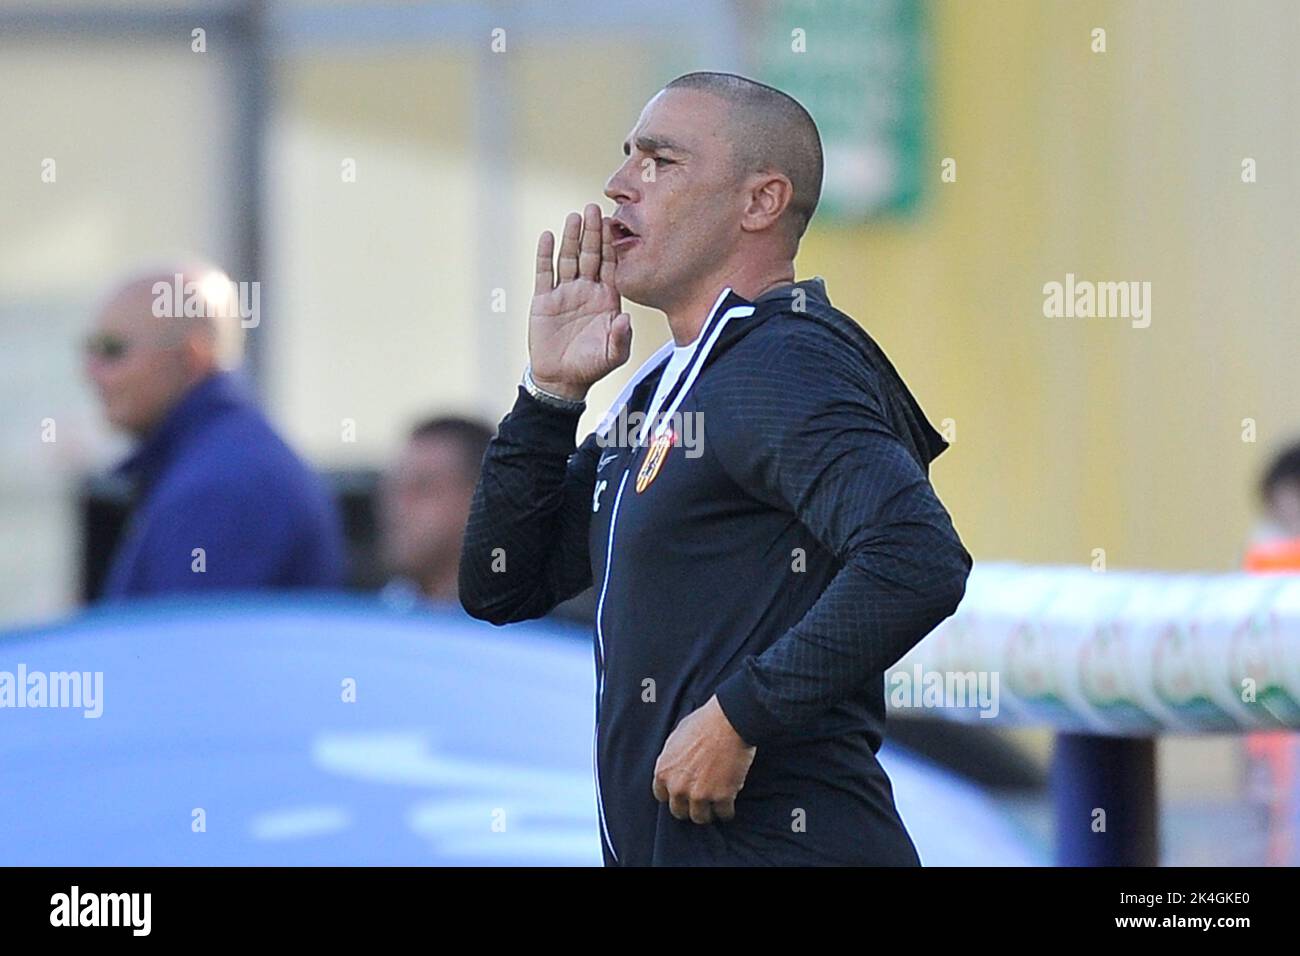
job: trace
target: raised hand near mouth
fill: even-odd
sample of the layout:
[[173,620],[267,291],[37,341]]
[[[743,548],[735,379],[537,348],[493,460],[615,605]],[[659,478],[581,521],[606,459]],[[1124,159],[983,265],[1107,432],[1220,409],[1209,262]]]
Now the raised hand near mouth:
[[631,316],[621,310],[621,297],[614,283],[615,259],[611,222],[594,203],[586,205],[583,215],[571,212],[564,223],[557,264],[553,264],[555,239],[549,230],[542,233],[538,241],[535,284],[529,315],[528,344],[533,379],[541,389],[572,400],[584,400],[591,385],[625,363],[631,354]]

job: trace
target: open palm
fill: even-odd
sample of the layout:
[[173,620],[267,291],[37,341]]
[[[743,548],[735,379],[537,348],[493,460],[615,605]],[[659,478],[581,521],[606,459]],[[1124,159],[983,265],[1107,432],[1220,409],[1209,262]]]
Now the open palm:
[[543,232],[538,241],[535,286],[529,317],[528,346],[534,379],[540,387],[569,398],[583,398],[592,384],[629,360],[631,342],[630,314],[621,311],[621,299],[614,282],[615,258],[611,228],[595,204],[587,204],[582,217],[573,212],[567,217],[562,236],[557,266],[553,266],[555,239],[550,231]]

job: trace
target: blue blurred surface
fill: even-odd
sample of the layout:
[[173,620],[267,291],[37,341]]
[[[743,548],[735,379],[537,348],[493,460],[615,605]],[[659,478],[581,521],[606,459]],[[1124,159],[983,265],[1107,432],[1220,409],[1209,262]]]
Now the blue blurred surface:
[[[600,865],[591,756],[594,682],[591,648],[583,632],[544,621],[498,629],[449,610],[399,612],[369,599],[338,597],[155,602],[89,613],[55,626],[0,635],[0,672],[103,672],[102,716],[88,719],[81,709],[0,708],[0,863],[36,865]],[[925,864],[1043,864],[1043,856],[1003,810],[981,790],[888,745],[880,756],[895,784],[896,800]],[[355,703],[342,700],[347,680],[355,681]],[[204,812],[206,830],[192,829],[196,808]]]

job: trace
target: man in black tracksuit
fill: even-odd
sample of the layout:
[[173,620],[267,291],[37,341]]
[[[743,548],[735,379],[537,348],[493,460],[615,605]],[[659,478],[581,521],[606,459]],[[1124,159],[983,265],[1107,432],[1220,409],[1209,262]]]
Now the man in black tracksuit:
[[[958,606],[972,562],[927,479],[929,461],[946,448],[887,359],[861,327],[831,305],[821,280],[765,282],[751,301],[726,284],[670,362],[667,346],[641,368],[598,429],[576,446],[580,389],[547,389],[530,373],[486,454],[465,537],[460,576],[461,600],[470,613],[498,624],[537,617],[591,585],[597,589],[595,770],[602,843],[606,865],[829,864],[916,865],[918,856],[896,811],[889,782],[875,756],[884,738],[884,671]],[[645,253],[628,240],[618,266]],[[617,321],[608,348],[625,360]],[[534,371],[547,349],[530,337]],[[605,258],[618,231],[604,221]],[[577,372],[547,382],[578,382]],[[659,388],[671,369],[672,388]]]

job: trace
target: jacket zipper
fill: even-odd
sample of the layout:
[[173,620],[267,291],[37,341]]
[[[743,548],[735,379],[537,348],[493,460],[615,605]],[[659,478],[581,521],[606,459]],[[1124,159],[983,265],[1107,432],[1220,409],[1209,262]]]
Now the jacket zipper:
[[604,575],[596,615],[596,630],[599,654],[597,718],[593,736],[593,767],[601,826],[606,841],[616,862],[618,855],[607,826],[601,790],[598,752],[599,743],[600,714],[602,709],[605,665],[605,656],[603,636],[603,611],[611,570],[615,528],[622,496],[636,451],[634,447],[620,482],[611,514]]

